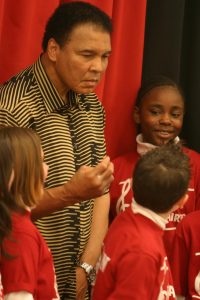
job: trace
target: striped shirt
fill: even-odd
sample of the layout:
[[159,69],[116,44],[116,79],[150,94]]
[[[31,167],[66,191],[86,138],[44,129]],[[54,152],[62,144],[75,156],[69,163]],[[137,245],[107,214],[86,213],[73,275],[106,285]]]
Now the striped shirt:
[[[34,64],[12,78],[1,87],[0,94],[0,123],[3,124],[24,127],[28,127],[34,129],[40,136],[45,159],[49,167],[48,177],[46,183],[48,188],[56,187],[63,184],[71,178],[81,165],[95,166],[105,155],[104,125],[105,121],[104,110],[95,93],[84,95],[79,95],[70,90],[67,105],[61,98],[46,74],[39,58]],[[59,293],[62,294],[67,287],[66,299],[75,299],[75,269],[76,263],[83,251],[89,237],[93,206],[93,200],[91,199],[82,203],[67,207],[37,221],[36,224],[52,251],[58,284]]]

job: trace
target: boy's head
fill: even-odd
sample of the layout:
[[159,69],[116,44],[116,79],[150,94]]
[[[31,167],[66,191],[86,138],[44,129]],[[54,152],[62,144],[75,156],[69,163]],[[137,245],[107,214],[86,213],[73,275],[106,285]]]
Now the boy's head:
[[166,77],[161,76],[157,76],[152,79],[147,81],[143,83],[138,93],[135,105],[134,116],[135,121],[138,126],[139,130],[143,136],[144,142],[150,143],[159,146],[167,143],[171,141],[180,134],[182,127],[184,112],[184,97],[182,91],[178,85],[170,79]]
[[189,158],[181,150],[180,146],[172,144],[168,144],[154,149],[148,152],[139,159],[134,170],[133,179],[133,188],[134,198],[137,203],[157,213],[166,213],[171,210],[174,205],[186,194],[188,187],[190,176],[190,171]]

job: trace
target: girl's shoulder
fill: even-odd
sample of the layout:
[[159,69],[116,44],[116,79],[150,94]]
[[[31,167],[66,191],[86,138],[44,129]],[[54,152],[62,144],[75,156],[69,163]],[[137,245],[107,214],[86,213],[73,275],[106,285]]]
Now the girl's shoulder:
[[139,158],[140,157],[138,153],[136,152],[138,151],[131,151],[133,152],[129,152],[125,154],[115,157],[112,161],[114,164],[123,164],[127,162],[128,163],[135,163]]
[[199,161],[200,159],[200,153],[199,153],[196,151],[187,147],[183,146],[183,149],[184,153],[188,155],[188,156],[191,160],[195,160]]

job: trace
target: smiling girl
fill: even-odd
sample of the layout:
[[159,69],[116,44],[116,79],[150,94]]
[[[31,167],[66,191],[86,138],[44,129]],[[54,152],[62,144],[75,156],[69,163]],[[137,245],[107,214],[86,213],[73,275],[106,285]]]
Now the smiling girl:
[[[134,112],[134,118],[135,122],[138,127],[138,134],[136,138],[136,142],[137,150],[119,157],[113,161],[115,170],[114,179],[110,189],[111,199],[111,207],[110,212],[111,220],[121,211],[125,210],[133,200],[133,193],[131,187],[132,185],[131,180],[134,167],[139,157],[154,148],[169,143],[181,143],[179,136],[182,128],[185,106],[184,96],[179,86],[170,79],[162,76],[160,76],[148,81],[141,86],[137,96]],[[196,152],[186,147],[182,146],[183,151],[187,154],[190,160],[192,174],[188,191],[189,198],[184,207],[170,214],[164,236],[167,253],[170,260],[171,252],[171,248],[177,224],[182,220],[185,215],[200,208],[200,155]]]

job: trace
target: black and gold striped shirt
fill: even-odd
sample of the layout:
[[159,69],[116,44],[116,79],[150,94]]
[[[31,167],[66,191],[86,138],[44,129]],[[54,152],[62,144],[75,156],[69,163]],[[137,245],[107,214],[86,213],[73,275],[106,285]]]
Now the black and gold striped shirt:
[[[44,153],[45,160],[49,167],[49,172],[47,180],[47,188],[58,186],[63,184],[70,179],[78,168],[82,165],[94,166],[102,159],[105,154],[104,125],[104,110],[96,95],[93,93],[86,95],[79,95],[73,92],[69,92],[67,105],[61,98],[53,85],[48,78],[46,74],[39,58],[36,63],[31,66],[12,78],[1,87],[0,94],[0,123],[17,126],[33,128],[40,136]],[[93,205],[93,200],[89,200],[76,205],[68,207],[52,214],[37,221],[37,226],[47,242],[52,252],[54,260],[59,291],[61,295],[67,282],[68,287],[66,299],[75,299],[75,265],[84,248],[89,236]]]

